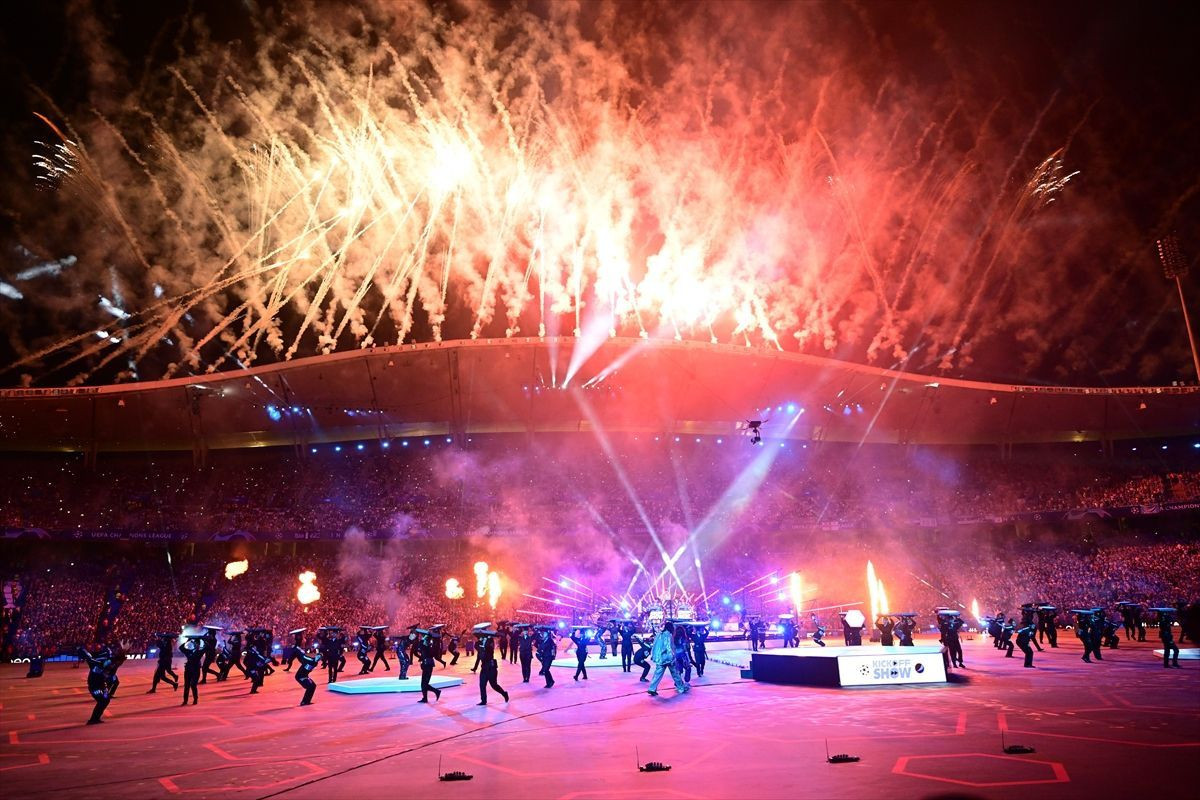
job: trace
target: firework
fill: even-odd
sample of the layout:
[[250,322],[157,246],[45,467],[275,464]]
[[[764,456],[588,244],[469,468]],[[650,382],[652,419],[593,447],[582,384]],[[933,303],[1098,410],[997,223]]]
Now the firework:
[[[103,374],[133,379],[143,361],[166,364],[163,374],[196,373],[349,348],[430,339],[554,334],[654,336],[842,351],[847,343],[870,359],[901,357],[918,336],[931,353],[959,343],[962,298],[994,289],[979,273],[1022,263],[1010,206],[982,203],[1008,176],[979,176],[977,148],[992,132],[957,133],[909,123],[906,87],[863,85],[851,71],[817,79],[798,65],[819,60],[772,53],[780,69],[713,83],[728,67],[705,42],[745,27],[719,3],[677,19],[681,70],[664,83],[629,70],[647,55],[579,39],[583,25],[520,12],[497,16],[478,10],[453,24],[438,11],[397,3],[397,18],[353,36],[301,14],[306,26],[262,34],[253,64],[214,80],[213,58],[228,58],[228,48],[200,48],[168,69],[170,103],[148,96],[121,118],[55,119],[36,160],[42,184],[62,193],[64,215],[45,221],[44,240],[58,243],[74,218],[96,218],[96,248],[75,271],[107,277],[124,298],[116,331],[95,307],[76,310],[99,318],[7,366],[73,370],[72,384]],[[1021,203],[1044,208],[1071,179],[1058,152],[1036,169]],[[780,4],[781,23],[802,24],[805,4]],[[933,261],[963,265],[951,273],[919,267]],[[912,297],[945,297],[943,309],[911,302]],[[912,161],[928,140],[936,142],[932,158]],[[852,126],[833,121],[844,112],[855,116]],[[943,108],[946,129],[960,112]]]
[[465,593],[465,589],[461,586],[456,578],[448,578],[445,583],[445,596],[450,599],[461,599]]
[[237,576],[244,574],[248,569],[248,560],[244,559],[239,561],[234,561],[227,564],[225,568],[225,577],[230,580]]

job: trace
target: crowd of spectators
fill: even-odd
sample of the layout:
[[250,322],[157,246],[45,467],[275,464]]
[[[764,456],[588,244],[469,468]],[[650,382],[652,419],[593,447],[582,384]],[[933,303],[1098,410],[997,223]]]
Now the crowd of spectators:
[[[706,531],[704,576],[679,562],[689,586],[731,591],[773,568],[802,569],[820,593],[811,600],[837,604],[861,598],[861,568],[870,557],[888,581],[892,606],[920,610],[977,599],[985,612],[1042,599],[1065,607],[1117,601],[1160,602],[1199,595],[1200,558],[1195,544],[1122,544],[1094,547],[983,542],[955,534],[966,521],[1004,531],[996,522],[1041,512],[1077,512],[1200,501],[1200,451],[1186,443],[1129,447],[1106,457],[1074,445],[1017,448],[1004,460],[992,449],[910,448],[783,442],[753,448],[740,438],[625,436],[599,448],[593,437],[576,435],[530,439],[497,436],[457,443],[437,439],[322,446],[301,457],[291,449],[214,453],[208,466],[193,466],[190,454],[104,455],[93,469],[77,457],[58,454],[4,459],[8,479],[0,487],[0,528],[49,532],[51,549],[63,539],[156,538],[205,542],[240,535],[276,551],[252,559],[248,573],[227,581],[222,573],[233,549],[181,552],[158,545],[110,559],[82,549],[76,559],[32,559],[6,581],[2,640],[8,648],[75,647],[103,634],[141,650],[157,631],[205,621],[236,627],[261,624],[281,633],[293,627],[442,621],[461,630],[486,610],[469,592],[465,602],[447,601],[442,582],[452,572],[471,590],[466,538],[494,537],[515,555],[547,554],[568,563],[607,546],[613,561],[587,567],[614,584],[629,584],[630,552],[607,543],[629,542],[640,557],[653,556],[650,540],[674,553],[698,528]],[[295,600],[296,576],[305,567],[316,570],[322,599],[306,609]],[[756,590],[743,600],[765,614],[782,610],[777,592]],[[329,540],[296,551],[296,540]],[[909,546],[921,532],[932,538],[924,546]],[[518,609],[509,602],[494,613],[511,615]]]
[[770,460],[761,480],[745,490],[754,500],[741,514],[741,525],[756,529],[830,527],[931,525],[1034,514],[1200,501],[1200,450],[1184,444],[1135,459],[1135,452],[1108,458],[1066,445],[1021,451],[1001,460],[991,448],[962,451],[782,442],[778,452],[749,447],[740,438],[654,441],[673,437],[626,437],[605,452],[590,436],[569,438],[543,437],[533,444],[502,436],[452,445],[443,439],[366,444],[326,445],[300,459],[293,451],[240,451],[214,454],[208,466],[194,467],[188,454],[104,456],[93,470],[75,456],[27,457],[4,465],[11,476],[0,488],[0,527],[12,530],[43,530],[58,535],[208,538],[244,532],[258,538],[338,537],[352,526],[383,537],[455,535],[466,529],[518,530],[532,525],[561,526],[562,520],[586,507],[613,529],[642,527],[644,518],[690,526],[719,503],[755,461]]
[[[99,544],[93,554],[50,569],[34,567],[15,577],[28,590],[7,644],[7,655],[26,654],[41,648],[64,653],[101,638],[117,641],[130,652],[145,651],[158,631],[178,631],[185,625],[216,624],[232,630],[260,624],[273,630],[279,642],[290,629],[339,624],[353,631],[360,625],[388,624],[396,634],[411,624],[445,623],[450,631],[464,631],[478,621],[515,618],[542,621],[528,611],[565,612],[530,596],[541,591],[534,575],[506,576],[506,593],[494,610],[472,591],[471,556],[459,543],[429,541],[364,548],[323,543],[303,555],[278,552],[248,555],[249,570],[229,580],[223,576],[229,555],[182,555],[168,563],[163,548],[150,545],[113,561]],[[869,542],[835,543],[827,539],[811,542],[792,553],[737,553],[730,547],[727,559],[713,559],[706,572],[707,604],[696,594],[697,604],[725,622],[735,623],[744,612],[770,617],[794,610],[787,588],[787,569],[800,568],[805,574],[804,608],[819,607],[832,620],[831,606],[865,600],[863,565],[873,553],[878,574],[885,579],[892,611],[910,610],[927,615],[937,606],[970,608],[977,599],[981,614],[1013,613],[1022,602],[1050,602],[1064,609],[1132,601],[1150,605],[1200,599],[1200,543],[1179,541],[1078,548],[1058,545],[966,547],[945,535],[940,543],[902,559]],[[300,571],[315,570],[321,598],[306,606],[295,597]],[[467,594],[459,600],[445,597],[445,577],[458,574]],[[622,586],[593,586],[599,595],[620,597],[627,583]],[[513,540],[513,564],[528,544]],[[683,575],[689,586],[696,576]]]

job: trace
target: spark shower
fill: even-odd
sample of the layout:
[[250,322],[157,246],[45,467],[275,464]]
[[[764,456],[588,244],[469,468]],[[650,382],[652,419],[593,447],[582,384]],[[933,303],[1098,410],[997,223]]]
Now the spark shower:
[[682,10],[654,4],[655,19],[639,20],[625,4],[551,4],[500,12],[480,3],[431,12],[422,2],[338,14],[306,6],[231,46],[211,41],[199,23],[180,21],[178,52],[125,97],[100,96],[69,114],[48,94],[40,94],[43,140],[31,147],[54,214],[37,223],[39,240],[60,242],[54,269],[9,289],[28,304],[69,282],[69,324],[19,348],[7,380],[87,382],[195,374],[358,347],[445,338],[568,335],[601,328],[611,336],[683,338],[823,353],[881,363],[948,370],[969,366],[980,343],[1002,335],[1030,365],[1081,320],[1054,311],[1067,278],[1056,274],[1078,242],[1049,241],[1059,208],[1087,175],[1070,149],[1087,113],[1053,94],[1031,98],[986,97],[960,81],[924,86],[893,69],[870,24],[811,4],[711,4]]

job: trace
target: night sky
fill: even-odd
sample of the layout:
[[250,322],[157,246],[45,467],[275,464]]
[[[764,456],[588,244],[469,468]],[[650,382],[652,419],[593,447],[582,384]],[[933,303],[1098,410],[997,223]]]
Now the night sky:
[[[611,332],[753,344],[941,375],[1025,383],[1124,385],[1195,381],[1175,284],[1164,278],[1154,242],[1174,233],[1191,272],[1182,282],[1195,318],[1200,316],[1200,46],[1200,14],[1193,3],[454,3],[82,2],[5,5],[0,31],[3,48],[0,225],[0,386],[112,382],[190,374],[399,340],[571,332],[576,323],[566,278],[539,295],[538,257],[618,264],[645,301],[639,312],[613,312]],[[216,278],[227,259],[244,270],[294,257],[292,235],[306,224],[283,214],[257,262],[236,249],[268,206],[262,186],[286,196],[259,161],[273,136],[304,163],[290,179],[304,182],[332,128],[318,102],[324,90],[335,115],[357,124],[366,105],[394,141],[398,178],[353,190],[335,165],[324,194],[305,185],[314,220],[362,200],[363,218],[324,295],[314,282],[270,312],[271,272],[182,303]],[[440,206],[428,192],[417,206],[429,225],[390,239],[368,223],[408,196],[398,190],[453,134],[469,167],[455,172]],[[35,113],[87,148],[92,173],[52,176],[34,158],[51,152],[56,135]],[[385,301],[375,255],[389,270],[412,253],[430,258]],[[606,302],[595,279],[584,291],[580,327]],[[327,225],[317,251],[346,242],[347,233]],[[413,96],[404,92],[398,63],[419,80]],[[238,105],[239,88],[256,113]]]

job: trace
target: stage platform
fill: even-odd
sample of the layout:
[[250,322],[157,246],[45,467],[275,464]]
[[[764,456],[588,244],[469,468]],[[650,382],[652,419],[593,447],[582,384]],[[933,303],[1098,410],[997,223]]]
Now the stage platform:
[[[415,677],[411,676],[403,680],[394,677],[356,678],[342,680],[326,686],[329,691],[340,694],[353,695],[401,693],[420,692],[420,673]],[[440,690],[464,684],[461,678],[434,674],[430,680],[430,685]]]
[[945,683],[946,674],[940,646],[920,645],[911,647],[863,645],[854,647],[840,646],[780,648],[755,652],[751,654],[751,669],[755,681],[814,686],[836,686],[845,687]]
[[752,651],[745,649],[735,648],[724,650],[708,650],[708,657],[710,661],[727,666],[733,667],[740,670],[748,670],[750,666]]
[[[589,670],[596,668],[607,668],[614,667],[619,668],[623,665],[619,655],[609,655],[602,659],[595,655],[589,654],[585,662],[585,666]],[[570,668],[573,672],[577,665],[577,661],[573,652],[569,656],[556,658],[552,663],[552,667],[557,668]],[[534,661],[535,667],[538,667],[538,662]]]
[[[84,726],[92,707],[84,669],[53,662],[40,679],[25,679],[26,665],[0,665],[0,765],[6,797],[58,800],[266,800],[321,800],[394,794],[399,781],[406,796],[424,798],[558,800],[653,798],[660,800],[814,797],[824,800],[963,796],[988,800],[1079,800],[1146,794],[1185,798],[1194,794],[1193,764],[1200,753],[1200,665],[1181,660],[1182,669],[1163,669],[1151,655],[1160,642],[1126,643],[1093,664],[1082,663],[1079,641],[1062,635],[1059,648],[1035,654],[1035,669],[1024,669],[1020,658],[1005,658],[985,640],[964,643],[966,670],[954,671],[954,682],[866,691],[763,683],[740,678],[739,669],[711,660],[705,675],[681,696],[665,681],[658,697],[649,697],[637,675],[603,668],[577,683],[559,667],[554,688],[521,683],[519,667],[501,663],[499,680],[512,699],[479,707],[469,660],[434,673],[468,683],[425,705],[410,694],[343,695],[328,690],[320,675],[314,705],[297,707],[303,693],[290,674],[276,672],[256,695],[249,695],[249,680],[201,685],[199,706],[180,707],[182,690],[147,694],[155,663],[131,660],[120,669],[121,686],[100,726]],[[635,769],[635,746],[643,759],[672,764],[671,772],[644,774]],[[437,782],[440,769],[467,771],[475,779],[452,785]],[[861,756],[859,764],[826,764],[826,739],[831,752]],[[1037,753],[1015,756],[1001,751],[1001,731],[1009,744],[1031,745]],[[936,645],[935,637],[922,637],[917,644]]]
[[[1179,653],[1179,660],[1200,660],[1200,648],[1180,648]],[[1165,652],[1160,648],[1153,651],[1155,655],[1161,658]]]

